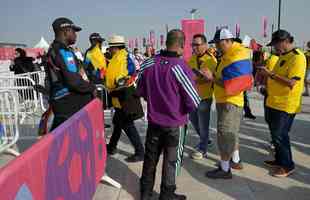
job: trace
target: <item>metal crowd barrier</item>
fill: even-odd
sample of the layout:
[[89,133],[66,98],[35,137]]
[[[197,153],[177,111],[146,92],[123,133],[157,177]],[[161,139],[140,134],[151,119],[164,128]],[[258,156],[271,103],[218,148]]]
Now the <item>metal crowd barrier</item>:
[[18,105],[16,97],[14,93],[14,92],[7,90],[0,90],[0,153],[5,152],[7,152],[16,156],[17,156],[21,155],[16,150],[12,148],[16,143],[19,137],[18,118]]
[[[36,86],[37,85],[45,86],[45,81],[46,73],[43,71],[34,71],[36,72],[32,72],[21,74],[16,75],[16,76],[21,77],[27,77],[33,80]],[[43,93],[38,93],[38,97],[39,97],[40,104],[42,111],[46,111],[48,107],[46,104],[47,104],[47,101],[42,94]]]
[[38,94],[34,89],[35,81],[28,77],[17,76],[13,76],[9,77],[0,76],[0,90],[6,90],[10,91],[12,95],[16,97],[17,104],[19,108],[19,114],[21,115],[21,119],[20,123],[23,123],[26,118],[27,117],[32,116],[38,114],[40,102],[39,101]]

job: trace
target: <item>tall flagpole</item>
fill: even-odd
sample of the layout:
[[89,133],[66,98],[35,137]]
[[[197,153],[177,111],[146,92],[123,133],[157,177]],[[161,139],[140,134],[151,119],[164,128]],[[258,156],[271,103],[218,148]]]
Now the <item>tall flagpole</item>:
[[281,27],[281,12],[282,8],[281,10],[282,6],[282,0],[279,0],[279,4],[278,17],[278,31]]

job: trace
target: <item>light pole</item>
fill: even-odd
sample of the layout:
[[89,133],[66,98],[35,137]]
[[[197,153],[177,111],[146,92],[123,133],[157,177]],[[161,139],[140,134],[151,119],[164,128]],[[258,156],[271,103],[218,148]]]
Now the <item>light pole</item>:
[[192,20],[196,19],[195,18],[195,13],[199,10],[197,9],[193,9],[190,11]]
[[282,0],[279,0],[279,4],[278,17],[278,31],[281,27],[281,12],[282,8],[281,10],[282,6]]

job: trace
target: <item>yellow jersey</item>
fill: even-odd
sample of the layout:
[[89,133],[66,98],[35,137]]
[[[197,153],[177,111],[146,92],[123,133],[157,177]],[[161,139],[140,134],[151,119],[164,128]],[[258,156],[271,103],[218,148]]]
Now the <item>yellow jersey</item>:
[[[199,57],[197,55],[193,55],[190,59],[188,63],[191,68],[194,69],[201,69],[208,68],[213,74],[215,71],[215,69],[217,65],[217,60],[212,54],[206,53],[203,56]],[[212,83],[208,83],[204,81],[204,78],[198,78],[197,81],[197,86],[198,94],[200,95],[201,99],[208,99],[213,97],[213,85]]]
[[302,94],[304,87],[304,81],[306,69],[306,59],[304,54],[301,50],[297,49],[293,49],[293,50],[287,53],[280,56],[279,59],[272,72],[280,76],[285,77],[289,79],[295,79],[296,83],[292,89],[278,81],[275,80],[269,77],[267,83],[267,91],[268,95],[266,105],[271,108],[282,111],[292,114],[297,113],[301,111],[302,98]]

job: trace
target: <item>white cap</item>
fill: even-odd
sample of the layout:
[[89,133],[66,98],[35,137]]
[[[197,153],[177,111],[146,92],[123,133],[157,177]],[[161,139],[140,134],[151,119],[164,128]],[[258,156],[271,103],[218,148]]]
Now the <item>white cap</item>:
[[213,40],[210,41],[209,44],[216,43],[222,40],[229,39],[233,39],[234,37],[230,30],[226,29],[227,28],[224,28],[217,30],[213,39]]

